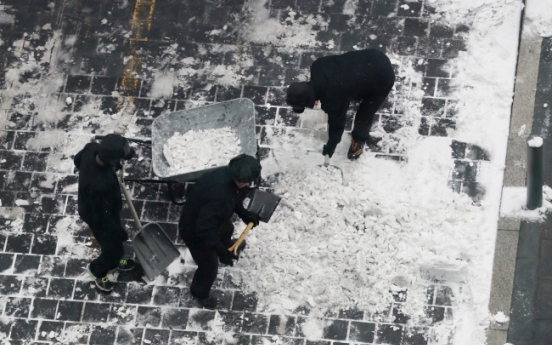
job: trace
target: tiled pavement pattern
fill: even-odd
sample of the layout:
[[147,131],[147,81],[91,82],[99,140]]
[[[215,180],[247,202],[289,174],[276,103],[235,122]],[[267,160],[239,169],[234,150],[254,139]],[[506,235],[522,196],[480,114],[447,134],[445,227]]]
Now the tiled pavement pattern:
[[[426,95],[419,104],[422,116],[417,132],[423,136],[447,136],[447,128],[454,128],[456,100],[449,97],[454,70],[446,68],[464,47],[467,26],[450,27],[428,20],[432,9],[423,2],[380,0],[358,1],[355,16],[343,14],[344,0],[273,0],[269,2],[270,15],[283,21],[293,8],[297,17],[316,13],[329,22],[328,27],[314,27],[320,44],[316,48],[300,47],[290,52],[275,46],[248,44],[242,39],[243,26],[249,14],[249,4],[241,0],[102,1],[98,0],[3,0],[0,7],[16,19],[12,23],[0,23],[0,86],[6,89],[5,71],[31,56],[42,57],[45,43],[60,29],[64,40],[66,57],[58,66],[65,82],[54,96],[61,100],[59,108],[66,116],[51,127],[65,132],[65,143],[70,146],[76,136],[91,136],[98,127],[77,128],[82,118],[75,115],[91,102],[99,102],[106,116],[118,112],[124,104],[132,103],[137,111],[133,121],[138,130],[137,136],[148,137],[152,120],[164,112],[245,96],[255,101],[261,155],[266,155],[270,148],[267,127],[290,131],[299,124],[298,118],[284,106],[284,86],[308,74],[309,65],[317,56],[373,46],[393,54],[402,61],[415,61],[414,66],[424,75],[422,85],[415,85],[399,74],[396,90],[382,109],[375,125],[384,129],[385,135],[371,143],[370,149],[383,158],[403,160],[403,154],[393,133],[403,126],[413,126],[405,116],[406,103],[411,101],[408,90],[420,87]],[[12,343],[131,344],[205,344],[230,342],[213,336],[211,320],[223,321],[225,330],[236,335],[237,344],[259,344],[264,341],[316,345],[356,343],[379,343],[417,345],[437,343],[430,325],[450,321],[454,313],[450,288],[437,282],[428,289],[427,319],[406,323],[409,317],[400,313],[401,297],[380,315],[371,316],[352,309],[328,317],[321,341],[305,341],[301,326],[308,312],[302,311],[286,316],[268,315],[257,309],[255,296],[244,295],[231,277],[231,269],[225,270],[216,285],[223,305],[217,313],[194,308],[186,289],[193,266],[178,282],[167,281],[165,286],[141,286],[134,282],[121,282],[113,295],[97,294],[84,273],[86,262],[75,257],[73,249],[87,250],[91,232],[76,217],[75,175],[68,171],[60,174],[59,158],[67,158],[52,148],[32,148],[26,143],[40,131],[53,129],[35,125],[34,106],[20,96],[1,100],[10,122],[0,136],[0,197],[3,207],[16,207],[16,200],[29,200],[29,205],[19,205],[24,228],[14,235],[12,221],[4,218],[0,227],[7,235],[0,235],[0,291],[3,314],[0,330]],[[186,87],[176,89],[172,98],[161,101],[151,99],[152,67],[161,68],[159,61],[168,61],[166,66],[177,68],[176,60],[166,59],[164,52],[174,43],[178,43],[178,58],[195,56],[198,70],[209,63],[233,66],[243,55],[254,60],[253,66],[243,73],[250,78],[238,87],[219,86],[207,75],[191,79]],[[158,221],[176,242],[176,227],[179,209],[167,202],[166,186],[149,185],[145,187],[131,183],[137,210],[144,221]],[[480,148],[464,143],[452,142],[456,166],[449,185],[456,191],[468,193],[476,202],[483,191],[477,181],[478,168],[489,156]],[[146,159],[129,168],[130,177],[145,178],[152,176],[149,148],[143,146],[138,153]],[[59,222],[68,222],[73,230],[74,244],[68,248],[51,232]],[[51,66],[46,64],[22,77],[21,82],[31,84],[39,80]],[[127,209],[123,214],[129,228],[134,228]],[[81,335],[68,341],[63,331]],[[69,107],[62,101],[69,96],[75,101]],[[210,35],[206,33],[221,29],[222,34]]]

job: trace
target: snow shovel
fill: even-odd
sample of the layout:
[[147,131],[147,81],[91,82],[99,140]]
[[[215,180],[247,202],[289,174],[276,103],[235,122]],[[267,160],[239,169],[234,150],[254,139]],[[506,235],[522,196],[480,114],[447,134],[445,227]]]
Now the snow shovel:
[[120,186],[133,216],[136,226],[140,229],[133,239],[133,247],[137,258],[143,269],[144,273],[150,281],[152,280],[169,266],[174,260],[180,256],[180,253],[158,223],[150,223],[142,226],[138,216],[133,205],[132,199],[124,184],[123,179],[123,168],[118,176]]
[[[322,164],[317,165],[317,166],[326,168],[331,167],[336,169],[339,170],[340,173],[342,178],[342,184],[345,185],[345,180],[344,175],[342,169],[338,166],[331,164],[330,163],[330,156],[328,155],[324,155],[324,163]],[[320,151],[314,150],[307,150],[307,154],[308,153],[316,152],[314,153],[320,153]]]
[[[275,194],[254,189],[247,196],[250,200],[247,211],[252,212],[259,215],[260,221],[268,223],[272,215],[279,204],[281,198],[276,195]],[[240,245],[243,241],[254,224],[250,222],[235,243],[228,250],[232,252],[237,256],[237,252]]]

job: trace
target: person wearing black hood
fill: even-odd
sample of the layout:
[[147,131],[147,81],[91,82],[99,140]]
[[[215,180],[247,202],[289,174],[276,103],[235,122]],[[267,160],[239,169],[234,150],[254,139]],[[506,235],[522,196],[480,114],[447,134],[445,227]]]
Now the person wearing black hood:
[[323,155],[331,157],[334,153],[337,145],[340,141],[345,128],[347,111],[351,100],[361,101],[360,105],[355,117],[351,143],[348,153],[348,158],[353,160],[359,158],[363,151],[364,145],[369,138],[369,134],[375,114],[387,97],[393,87],[395,80],[394,70],[389,59],[383,52],[373,49],[359,50],[339,55],[335,55],[318,58],[311,66],[311,80],[308,82],[292,83],[287,90],[287,103],[298,113],[302,113],[305,108],[313,108],[318,99],[321,103],[321,108],[328,114],[329,136],[327,143],[323,148]]
[[114,285],[107,277],[107,272],[116,269],[123,271],[129,271],[135,268],[135,262],[131,260],[123,260],[124,252],[123,242],[128,239],[128,235],[122,226],[120,214],[122,207],[121,191],[116,174],[117,170],[121,169],[121,159],[128,160],[134,156],[134,151],[129,145],[125,138],[117,134],[108,134],[99,144],[95,142],[88,143],[74,158],[74,164],[79,171],[78,192],[78,212],[81,218],[90,228],[93,235],[101,247],[101,255],[89,264],[88,270],[95,280],[96,286],[103,291],[113,291]]
[[[259,216],[245,209],[238,193],[260,177],[262,167],[257,159],[251,156],[241,154],[231,160],[228,166],[215,169],[199,178],[189,191],[179,221],[179,233],[191,254],[198,267],[194,275],[190,288],[191,295],[205,308],[214,309],[217,304],[216,298],[209,296],[210,290],[217,276],[219,261],[224,264],[232,266],[236,256],[228,250],[236,241],[231,239],[234,229],[231,218],[235,212],[246,224],[253,223],[256,227],[259,223]],[[240,245],[239,252],[245,248],[245,241]]]

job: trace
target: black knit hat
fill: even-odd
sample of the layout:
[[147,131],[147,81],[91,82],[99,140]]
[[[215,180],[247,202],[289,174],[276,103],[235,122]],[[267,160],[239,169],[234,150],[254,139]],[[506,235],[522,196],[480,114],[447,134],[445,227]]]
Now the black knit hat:
[[99,157],[103,162],[107,163],[125,158],[126,154],[125,147],[128,147],[128,143],[126,139],[122,136],[117,134],[108,134],[102,139],[98,153]]
[[234,179],[239,182],[244,183],[250,183],[257,179],[260,175],[262,168],[260,162],[254,157],[244,154],[239,155],[230,160],[229,167],[231,173]]
[[286,99],[287,104],[291,106],[296,113],[302,113],[306,107],[312,108],[316,101],[315,91],[311,83],[305,82],[300,82],[298,83],[294,83],[289,86],[287,90]]

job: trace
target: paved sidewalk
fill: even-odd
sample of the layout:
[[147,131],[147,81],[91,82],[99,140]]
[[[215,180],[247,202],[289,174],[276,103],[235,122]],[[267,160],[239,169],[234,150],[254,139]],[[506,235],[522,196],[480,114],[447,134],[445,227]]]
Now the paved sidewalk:
[[[502,218],[499,224],[490,312],[504,311],[511,314],[509,324],[491,326],[489,333],[489,345],[502,344],[507,341],[514,344],[530,344],[543,345],[552,343],[552,316],[551,312],[552,270],[549,264],[552,254],[552,230],[549,213],[543,222],[533,222],[525,220]],[[548,135],[550,128],[550,111],[548,106],[552,101],[550,94],[552,87],[550,77],[552,70],[552,39],[522,35],[518,66],[518,81],[516,89],[506,165],[504,187],[526,187],[526,175],[525,166],[527,151],[526,139],[530,135],[541,136],[544,140],[544,161],[549,162],[552,142]],[[544,163],[544,184],[550,186],[552,182],[552,175],[548,165]],[[521,125],[525,125],[532,130],[524,135],[518,135]]]
[[[312,27],[318,44],[298,47],[291,52],[278,44],[253,44],[243,41],[244,25],[252,9],[242,0],[93,1],[89,0],[6,0],[0,8],[14,20],[0,23],[0,87],[3,91],[0,112],[0,231],[0,282],[1,308],[0,337],[12,339],[11,344],[115,344],[209,344],[229,342],[213,335],[213,319],[223,323],[225,331],[236,336],[237,344],[260,344],[264,341],[316,345],[352,343],[378,343],[410,345],[435,344],[436,338],[431,326],[454,318],[452,289],[444,282],[431,283],[427,294],[426,323],[405,326],[410,317],[401,313],[402,296],[378,316],[350,308],[326,317],[323,340],[306,342],[302,327],[309,310],[299,310],[292,315],[270,315],[257,308],[256,296],[241,292],[240,283],[232,280],[232,269],[221,270],[215,291],[222,304],[217,312],[197,309],[186,291],[194,269],[192,261],[180,280],[145,286],[134,282],[118,282],[115,293],[108,295],[97,293],[86,274],[82,253],[92,254],[90,231],[76,215],[76,180],[70,158],[95,134],[125,129],[128,136],[149,138],[152,120],[165,112],[241,97],[252,99],[256,105],[257,132],[263,158],[271,150],[267,129],[290,135],[300,126],[300,119],[284,105],[284,86],[304,78],[312,61],[319,56],[370,47],[381,49],[402,63],[412,62],[423,76],[423,85],[415,85],[399,71],[396,88],[380,112],[375,125],[385,133],[368,148],[384,159],[405,160],[395,133],[401,127],[413,125],[405,119],[405,102],[415,102],[409,94],[414,87],[424,89],[425,97],[417,104],[423,115],[417,132],[422,136],[447,136],[447,129],[455,127],[455,99],[450,97],[454,69],[445,69],[464,48],[468,26],[451,27],[428,21],[432,8],[423,2],[373,0],[359,1],[355,16],[343,14],[344,0],[270,0],[270,15],[286,26],[286,18],[293,15],[298,22],[310,15],[320,16],[328,25]],[[185,58],[194,58],[193,70],[209,70],[214,66],[233,68],[246,58],[252,65],[237,72],[240,82],[235,86],[220,85],[210,73],[190,75],[187,86],[175,89],[171,97],[160,100],[151,95],[156,70],[182,68]],[[166,186],[146,186],[130,184],[141,220],[158,222],[181,247],[177,234],[178,207],[168,202]],[[451,173],[450,186],[456,191],[469,194],[477,202],[485,192],[477,180],[479,166],[490,157],[478,146],[452,141],[456,169]],[[151,150],[142,146],[137,152],[144,159],[128,169],[129,178],[152,178]],[[42,123],[37,119],[37,96],[43,95],[54,108],[55,121]],[[40,145],[45,133],[55,133],[55,145]],[[129,231],[134,228],[129,210],[122,213]],[[10,72],[17,69],[24,72],[13,86]]]

